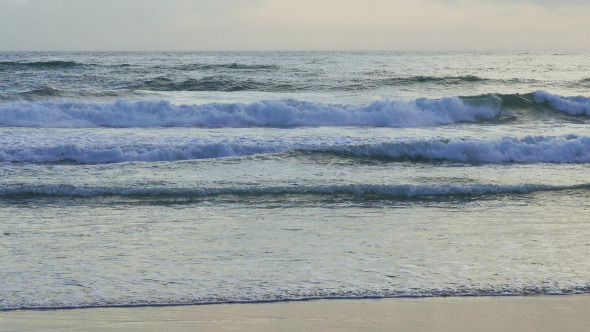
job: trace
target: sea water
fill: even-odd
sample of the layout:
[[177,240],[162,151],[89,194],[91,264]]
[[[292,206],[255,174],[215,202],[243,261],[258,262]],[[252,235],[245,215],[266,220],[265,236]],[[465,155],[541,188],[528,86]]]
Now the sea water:
[[368,297],[563,294],[590,292],[590,53],[277,52],[150,53],[0,53],[0,309],[210,303]]

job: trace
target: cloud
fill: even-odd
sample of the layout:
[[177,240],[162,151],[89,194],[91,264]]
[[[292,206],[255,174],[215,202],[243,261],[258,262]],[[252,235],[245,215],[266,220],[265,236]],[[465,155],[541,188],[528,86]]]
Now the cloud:
[[512,4],[525,4],[555,8],[558,7],[585,6],[589,6],[590,4],[587,0],[427,0],[427,1],[443,3],[452,4],[464,5],[475,4],[481,4],[495,6],[502,6]]
[[515,0],[322,0],[86,0],[0,0],[0,50],[244,50],[337,49],[465,50],[516,49],[522,50],[543,49],[590,49],[590,6],[581,1]]

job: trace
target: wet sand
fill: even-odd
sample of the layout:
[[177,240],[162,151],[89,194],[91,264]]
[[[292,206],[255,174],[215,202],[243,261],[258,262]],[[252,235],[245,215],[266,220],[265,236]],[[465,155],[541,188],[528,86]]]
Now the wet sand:
[[0,312],[0,331],[105,331],[114,330],[137,331],[244,331],[298,331],[302,330],[333,331],[385,330],[396,331],[587,331],[590,324],[590,294],[561,296],[477,297],[420,298],[344,300],[323,300],[292,302],[153,307],[71,309],[67,310],[25,310]]

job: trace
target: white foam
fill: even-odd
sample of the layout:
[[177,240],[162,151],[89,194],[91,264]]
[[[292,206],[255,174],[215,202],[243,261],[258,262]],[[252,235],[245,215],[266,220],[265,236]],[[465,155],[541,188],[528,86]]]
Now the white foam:
[[347,140],[336,137],[317,139],[300,138],[296,139],[271,140],[267,138],[243,137],[228,139],[187,142],[156,142],[149,144],[122,142],[115,143],[103,142],[93,142],[38,145],[37,144],[12,146],[8,144],[0,147],[0,162],[31,162],[35,163],[58,162],[72,162],[82,164],[97,164],[136,161],[149,162],[203,159],[298,151],[317,153],[333,153],[358,157],[399,159],[497,163],[502,162],[534,162],[585,163],[590,162],[590,136],[571,136],[562,137],[544,136],[518,138],[508,137],[493,139],[470,140],[464,139],[440,140],[389,140],[375,139],[373,143],[366,140]]
[[529,136],[524,138],[505,137],[499,139],[465,140],[456,139],[448,141],[438,140],[423,141],[404,143],[384,143],[372,145],[351,146],[333,149],[334,151],[358,156],[436,160],[458,161],[465,162],[557,162],[561,163],[590,162],[590,137],[586,136],[580,137],[575,136],[559,137],[540,136],[536,137]]
[[288,146],[279,146],[271,144],[265,145],[230,143],[205,143],[185,144],[174,146],[86,146],[73,144],[69,144],[41,147],[32,147],[17,149],[0,149],[0,161],[44,163],[51,162],[73,162],[81,164],[95,164],[114,163],[134,161],[142,161],[149,162],[187,160],[250,155],[264,153],[273,153],[288,149]]
[[553,108],[560,111],[574,115],[584,115],[582,114],[590,115],[590,98],[582,96],[568,97],[561,96],[549,93],[545,91],[535,91],[534,94],[535,101],[538,103],[547,103]]
[[60,101],[34,102],[13,102],[0,104],[0,126],[29,127],[58,127],[71,128],[94,127],[256,127],[264,126],[275,127],[310,126],[357,126],[402,127],[429,126],[459,122],[469,122],[491,119],[500,114],[497,106],[470,106],[457,97],[450,97],[438,100],[418,99],[413,101],[387,100],[378,101],[368,105],[343,105],[306,102],[293,100],[265,101],[248,104],[235,103],[231,104],[185,105],[174,105],[167,101],[151,102],[144,101],[130,102],[120,100],[114,103],[91,103]]

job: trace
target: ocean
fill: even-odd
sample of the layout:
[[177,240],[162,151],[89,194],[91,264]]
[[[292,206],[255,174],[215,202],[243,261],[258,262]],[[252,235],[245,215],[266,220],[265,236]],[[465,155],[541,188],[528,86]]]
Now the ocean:
[[278,301],[307,299],[571,294],[590,293],[590,52],[519,52],[99,52],[1,52],[0,61],[0,310]]

